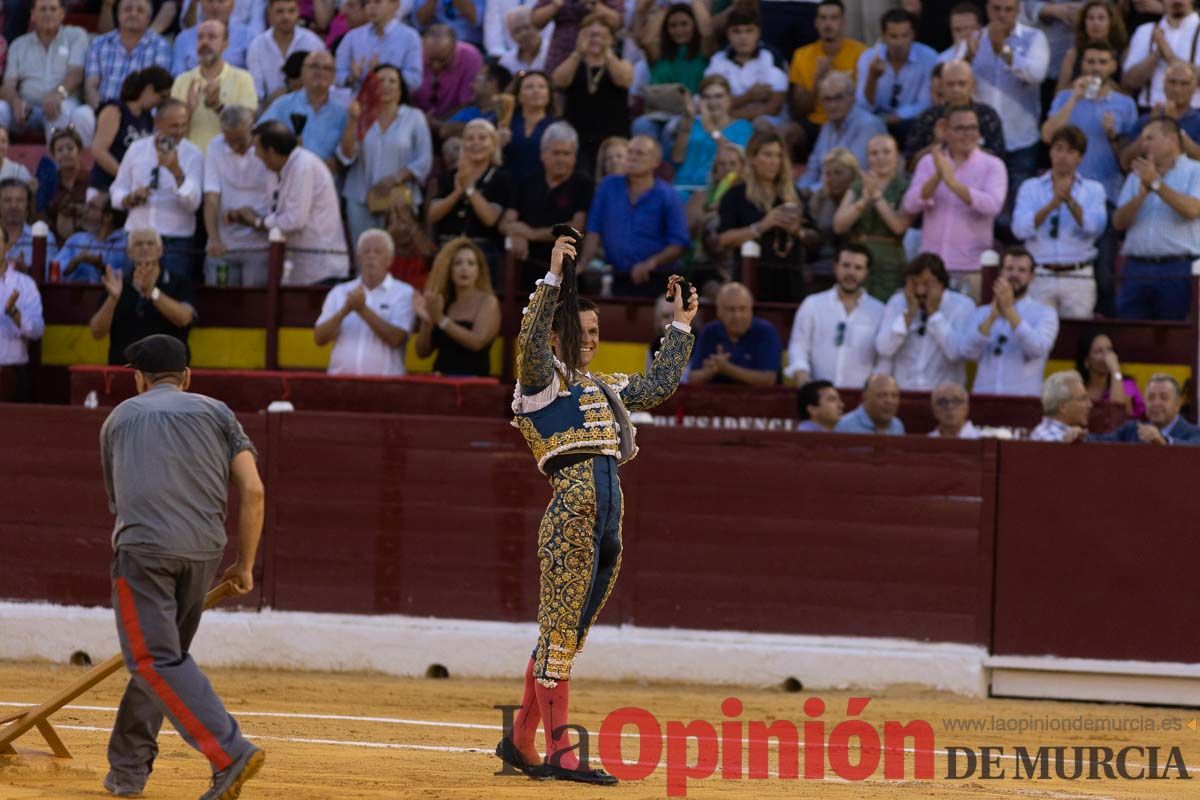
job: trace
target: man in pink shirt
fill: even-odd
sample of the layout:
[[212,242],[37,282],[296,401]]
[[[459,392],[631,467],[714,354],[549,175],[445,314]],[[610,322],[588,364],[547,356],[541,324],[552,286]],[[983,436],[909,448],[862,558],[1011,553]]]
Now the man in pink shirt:
[[980,129],[976,113],[971,107],[955,107],[948,110],[939,128],[945,147],[936,147],[919,160],[903,202],[904,210],[913,215],[924,213],[920,251],[935,253],[941,257],[952,277],[952,286],[970,296],[978,303],[981,297],[980,254],[993,247],[994,220],[1003,208],[1007,190],[1008,179],[1004,161],[980,149]]
[[411,104],[421,109],[436,121],[444,121],[472,100],[471,83],[484,64],[479,51],[470,44],[458,42],[454,31],[447,24],[435,23],[425,30],[422,42],[424,59],[423,80],[421,86],[412,92]]

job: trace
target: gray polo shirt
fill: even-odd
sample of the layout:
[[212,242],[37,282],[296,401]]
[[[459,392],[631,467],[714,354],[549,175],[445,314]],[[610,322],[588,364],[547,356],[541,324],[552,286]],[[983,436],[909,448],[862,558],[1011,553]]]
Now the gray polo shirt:
[[100,436],[102,464],[110,508],[116,515],[112,546],[136,551],[191,560],[207,560],[221,555],[226,542],[226,504],[231,461],[243,450],[256,451],[231,410],[224,403],[202,395],[179,391],[170,386],[159,386],[119,404],[104,422]]
[[83,29],[75,26],[62,26],[48,48],[43,46],[36,33],[32,31],[15,39],[9,48],[5,71],[5,83],[17,83],[19,95],[27,102],[40,105],[46,96],[64,82],[69,68],[74,67],[83,68],[88,46],[88,35]]

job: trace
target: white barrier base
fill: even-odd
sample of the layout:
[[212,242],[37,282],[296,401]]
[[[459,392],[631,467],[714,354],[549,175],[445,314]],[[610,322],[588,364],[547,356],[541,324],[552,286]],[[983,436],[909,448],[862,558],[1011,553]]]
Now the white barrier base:
[[[881,688],[896,683],[915,684],[972,696],[986,696],[985,649],[978,646],[863,637],[834,637],[601,626],[594,627],[573,673],[579,678],[684,682],[704,684],[775,685],[794,677],[807,689]],[[519,678],[536,639],[537,625],[449,619],[264,611],[215,611],[206,613],[191,651],[202,665],[345,671],[374,671],[403,676],[423,676],[433,663],[444,666],[452,677]],[[0,659],[67,661],[74,651],[86,651],[95,663],[119,650],[111,609],[31,603],[0,602]]]
[[1200,664],[1132,661],[1118,661],[1042,656],[994,656],[985,661],[991,672],[991,695],[999,697],[1022,697],[1152,704],[1157,705],[1200,706]]

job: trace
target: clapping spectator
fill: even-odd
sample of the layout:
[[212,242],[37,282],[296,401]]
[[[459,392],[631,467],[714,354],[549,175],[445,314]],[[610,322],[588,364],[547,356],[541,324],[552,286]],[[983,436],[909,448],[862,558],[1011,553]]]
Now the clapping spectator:
[[156,132],[154,136],[140,139],[129,146],[111,188],[113,205],[127,212],[126,230],[147,229],[156,231],[161,237],[162,253],[155,257],[155,264],[161,258],[163,269],[174,274],[190,276],[194,258],[193,247],[197,212],[201,206],[203,178],[203,156],[198,147],[184,137],[188,123],[188,109],[182,101],[170,97],[159,109],[155,118]]
[[58,241],[64,241],[79,228],[87,195],[86,179],[82,169],[81,159],[83,143],[78,133],[72,128],[63,128],[51,134],[47,149],[54,162],[56,171],[56,187],[41,213],[42,218],[48,223]]
[[89,187],[107,191],[113,182],[129,146],[139,139],[153,135],[155,128],[153,111],[169,96],[173,83],[170,73],[162,67],[155,66],[129,74],[123,83],[119,100],[104,104],[99,111],[96,132],[91,147],[93,163],[89,177]]
[[945,119],[947,109],[968,107],[975,111],[984,150],[995,156],[1003,156],[1006,150],[1003,126],[999,115],[993,107],[974,101],[975,81],[971,66],[968,62],[956,60],[943,64],[940,86],[941,97],[915,119],[908,132],[904,149],[906,163],[914,163],[933,148],[944,147],[948,140],[947,123]]
[[851,412],[841,417],[833,431],[840,433],[887,435],[905,435],[905,428],[902,422],[897,416],[900,400],[900,391],[895,380],[890,375],[874,374],[869,377],[864,386],[860,405]]
[[131,274],[132,266],[127,253],[127,233],[123,228],[124,216],[113,208],[107,193],[95,191],[87,201],[84,208],[81,228],[68,239],[58,251],[55,259],[60,265],[63,282],[90,283],[100,283],[107,266],[124,274]]
[[253,80],[248,72],[224,61],[222,54],[228,39],[224,23],[218,20],[208,20],[197,26],[196,46],[199,62],[196,67],[178,75],[172,88],[172,96],[186,103],[188,114],[187,138],[203,153],[211,139],[220,133],[220,111],[228,105],[239,105],[257,112],[258,99]]
[[1053,373],[1045,379],[1041,394],[1044,417],[1029,435],[1032,441],[1070,443],[1084,441],[1087,436],[1087,428],[1092,402],[1080,374],[1072,369]]
[[84,144],[90,144],[96,127],[96,119],[92,108],[82,102],[81,94],[88,43],[87,33],[77,26],[63,26],[64,14],[62,0],[35,0],[33,7],[33,30],[22,35],[13,42],[4,65],[4,79],[0,91],[0,127],[16,132],[43,129],[48,138],[52,130],[74,126]]
[[414,292],[411,286],[392,277],[388,272],[394,253],[391,237],[383,230],[371,229],[362,234],[357,243],[359,277],[334,286],[327,295],[319,318],[314,328],[314,341],[319,347],[332,343],[328,369],[329,375],[405,376],[405,345],[414,323]]
[[607,177],[598,187],[588,214],[585,239],[577,263],[588,265],[603,245],[606,262],[613,268],[614,293],[620,296],[655,296],[665,288],[666,276],[691,243],[683,208],[677,193],[664,180],[654,177],[661,160],[659,144],[648,136],[633,137],[628,149],[626,174]]
[[545,67],[551,73],[577,49],[579,34],[584,26],[584,20],[594,15],[614,31],[622,25],[623,0],[597,0],[593,2],[579,2],[572,0],[537,0],[532,13],[532,20],[535,27],[541,29],[551,22],[555,24]]
[[1126,260],[1117,299],[1118,316],[1129,319],[1186,319],[1191,305],[1191,265],[1200,253],[1200,164],[1182,155],[1182,135],[1176,122],[1168,117],[1159,117],[1147,124],[1141,134],[1144,156],[1134,160],[1120,196],[1120,204],[1113,217],[1113,227],[1127,232],[1123,250]]
[[415,350],[418,357],[427,358],[436,351],[433,370],[436,374],[487,376],[490,372],[490,348],[499,332],[501,317],[500,304],[493,290],[483,252],[470,240],[464,237],[452,240],[443,245],[434,261],[425,292],[413,298],[418,325]]
[[222,132],[210,142],[204,161],[204,220],[208,237],[204,270],[206,284],[260,287],[268,285],[268,232],[235,221],[242,217],[263,218],[270,212],[276,177],[252,151],[254,113],[244,106],[230,105],[223,109],[220,116]]
[[512,195],[511,182],[507,172],[502,168],[498,134],[494,126],[485,120],[477,119],[467,123],[463,131],[462,148],[457,169],[442,172],[438,179],[437,193],[428,209],[428,219],[440,244],[459,236],[468,236],[480,246],[493,269],[498,267],[502,250],[502,238],[498,226],[504,210]]
[[[676,89],[684,98],[701,93],[700,85],[709,61],[712,24],[706,4],[701,0],[694,0],[690,3],[674,2],[665,9],[654,0],[638,0],[634,9],[631,34],[646,56],[635,65],[634,92],[646,99],[646,113],[632,121],[632,135],[647,135],[660,140],[669,149],[670,136],[663,136],[664,127],[669,127],[672,113],[662,108],[658,99],[665,91],[668,102],[674,99],[669,92]],[[663,88],[646,91],[651,86]]]
[[754,295],[742,284],[732,281],[721,288],[716,299],[717,319],[707,324],[700,332],[688,367],[687,382],[692,384],[713,383],[735,383],[756,386],[769,386],[778,383],[783,343],[773,325],[753,314]]
[[186,344],[189,330],[195,319],[195,292],[187,273],[173,273],[159,263],[165,249],[162,239],[154,228],[135,228],[129,231],[127,252],[134,269],[123,274],[106,265],[102,279],[106,297],[89,321],[90,334],[97,340],[109,337],[108,361],[109,365],[125,365],[124,351],[127,346],[149,335],[164,334],[173,336]]
[[928,436],[935,438],[962,439],[980,439],[980,432],[969,420],[969,396],[961,384],[954,382],[947,382],[937,386],[931,394],[931,404],[937,427]]
[[955,61],[966,61],[969,49],[984,25],[984,15],[979,6],[971,2],[960,2],[949,9],[949,27],[952,44],[938,55],[938,62],[943,64]]
[[822,180],[816,191],[802,193],[807,225],[811,226],[800,233],[808,249],[809,262],[815,262],[811,268],[814,273],[829,274],[829,267],[844,239],[836,232],[834,220],[838,210],[854,184],[860,179],[861,169],[858,159],[846,148],[838,147],[827,153],[822,168]]
[[[41,298],[35,281],[20,271],[6,258],[0,264],[0,367],[16,367],[18,384],[16,399],[20,401],[28,400],[30,383],[27,365],[29,360],[28,343],[40,340],[44,332],[44,324]],[[7,230],[0,226],[0,243],[7,251],[9,242]]]
[[[724,76],[730,84],[733,100],[733,116],[755,122],[758,129],[773,128],[788,121],[785,103],[788,86],[787,76],[775,63],[771,51],[762,46],[759,16],[752,6],[735,5],[727,19],[726,32],[730,45],[727,51],[718,52],[712,58],[705,72],[705,76],[717,74]],[[784,129],[793,137],[798,135],[796,128]]]
[[452,0],[448,3],[443,0],[412,0],[404,5],[412,7],[412,18],[419,28],[423,30],[434,24],[444,24],[452,30],[459,41],[470,44],[478,50],[482,50],[483,40],[484,0]]
[[348,105],[343,103],[341,95],[349,95],[348,89],[332,89],[334,70],[333,56],[323,50],[309,53],[304,59],[301,71],[302,87],[275,100],[260,118],[260,122],[278,121],[297,137],[302,147],[317,155],[332,169],[336,163],[335,151],[347,127]]
[[1037,266],[1038,279],[1031,290],[1031,297],[1054,308],[1061,319],[1084,319],[1092,316],[1097,294],[1093,267],[1097,254],[1096,242],[1108,223],[1104,188],[1099,182],[1085,178],[1078,171],[1089,141],[1077,127],[1067,126],[1053,134],[1050,148],[1051,170],[1038,177],[1031,178],[1020,188],[1013,216],[1013,235],[1024,241]]
[[500,138],[504,146],[503,156],[505,164],[513,180],[519,183],[539,168],[541,154],[541,138],[548,127],[556,121],[553,115],[550,81],[547,75],[539,71],[531,71],[518,76],[515,82],[513,91],[516,99],[516,106],[508,126],[499,127]]
[[124,80],[130,73],[154,66],[171,69],[171,49],[166,40],[156,31],[150,29],[150,0],[119,0],[117,11],[118,28],[95,38],[90,44],[85,61],[85,95],[88,105],[95,109],[104,103],[118,100]]
[[897,145],[893,137],[885,133],[872,137],[867,146],[867,161],[869,168],[843,197],[833,220],[833,232],[863,245],[872,252],[873,262],[866,289],[877,299],[887,302],[903,282],[905,258],[903,239],[912,222],[912,217],[902,209],[903,197],[909,186],[909,178],[900,167]]
[[[545,32],[539,32],[532,22],[532,13],[530,7],[522,5],[509,10],[505,18],[508,35],[512,45],[502,53],[489,53],[498,57],[498,64],[515,75],[521,72],[545,70],[550,38]],[[489,2],[486,7],[489,14],[496,3]]]
[[884,304],[866,293],[864,287],[871,265],[871,253],[860,245],[849,244],[840,248],[834,268],[835,286],[829,290],[806,297],[796,312],[791,331],[785,375],[801,386],[813,379],[830,381],[839,388],[855,388],[863,384],[874,370],[876,362],[875,340],[884,312]]
[[299,24],[299,0],[267,0],[267,15],[270,27],[253,38],[246,51],[246,66],[253,79],[262,107],[267,108],[277,99],[287,92],[283,72],[285,62],[293,53],[323,51],[326,47],[318,35]]
[[432,141],[425,115],[408,103],[408,91],[398,68],[382,64],[374,70],[379,102],[376,119],[360,142],[357,131],[360,112],[357,101],[352,104],[337,155],[340,162],[348,169],[343,190],[351,238],[356,241],[367,229],[384,227],[395,194],[400,193],[415,207],[419,207],[422,199],[422,188],[430,173],[433,162]]
[[[1151,111],[1139,117],[1136,123],[1128,133],[1129,140],[1120,153],[1121,168],[1127,171],[1134,158],[1144,154],[1140,134],[1148,123],[1159,116],[1166,116],[1176,121],[1183,135],[1183,151],[1189,158],[1200,159],[1200,111],[1192,106],[1197,90],[1197,75],[1190,63],[1178,61],[1167,67],[1164,79],[1165,101],[1155,105]],[[1123,175],[1119,170],[1114,179],[1116,186],[1113,192],[1113,203],[1119,193]]]
[[789,75],[792,113],[801,120],[809,133],[813,134],[827,121],[826,110],[818,94],[818,89],[823,79],[834,72],[846,73],[851,81],[851,96],[856,85],[855,76],[858,60],[866,49],[865,43],[845,37],[845,8],[842,0],[821,0],[817,4],[814,24],[818,39],[795,50],[791,58]]
[[[0,179],[0,225],[5,231],[5,241],[8,245],[5,258],[15,264],[19,271],[29,273],[33,265],[32,246],[33,242],[31,226],[29,222],[33,204],[33,192],[28,184],[14,178]],[[48,234],[47,245],[47,261],[53,260],[56,242],[53,231]]]
[[888,301],[875,341],[876,350],[881,358],[892,359],[892,373],[903,390],[928,391],[944,383],[966,384],[966,373],[959,342],[959,330],[974,310],[974,305],[968,297],[949,289],[949,276],[941,259],[933,253],[920,253],[908,266],[905,272],[903,290],[895,293]]
[[844,404],[837,389],[829,380],[813,380],[800,387],[797,397],[800,421],[796,431],[803,432],[833,432],[844,411]]
[[282,277],[285,285],[309,285],[349,275],[349,265],[336,186],[327,166],[317,155],[299,146],[297,139],[285,125],[277,121],[258,122],[254,129],[256,154],[268,169],[277,175],[278,187],[270,214],[254,218],[248,213],[242,212],[235,221],[263,232],[278,227],[284,234],[293,270]]
[[929,46],[914,41],[916,30],[916,17],[902,8],[892,8],[882,15],[880,25],[882,31],[879,42],[860,55],[857,67],[857,101],[865,109],[883,118],[897,138],[906,138],[908,128],[916,117],[930,105],[930,73],[938,56]]
[[1151,376],[1147,384],[1146,401],[1146,423],[1131,419],[1110,433],[1090,437],[1097,441],[1140,443],[1162,445],[1200,445],[1200,428],[1187,422],[1180,414],[1184,395],[1177,380],[1166,373],[1158,373]]
[[577,48],[553,70],[551,76],[554,87],[565,94],[564,117],[580,135],[580,169],[588,173],[594,172],[599,144],[609,136],[624,135],[630,130],[628,95],[633,79],[633,67],[614,52],[614,29],[603,14],[594,11],[580,23]]
[[693,192],[704,188],[720,142],[729,141],[745,147],[754,131],[749,121],[731,118],[730,111],[731,98],[729,84],[722,76],[712,75],[703,79],[700,86],[700,103],[698,113],[690,95],[685,96],[685,115],[680,118],[671,159],[677,166],[673,182],[685,203]]
[[967,320],[961,333],[960,350],[965,358],[978,362],[972,392],[998,395],[1037,396],[1040,391],[1046,363],[1058,334],[1059,322],[1054,309],[1036,301],[1028,295],[1029,284],[1034,280],[1034,260],[1022,246],[1008,247],[1003,255],[999,278],[994,282],[992,303],[979,306]]
[[860,164],[866,163],[868,142],[880,134],[886,134],[886,128],[877,116],[854,103],[854,86],[851,76],[842,72],[832,72],[823,78],[818,87],[821,104],[825,111],[827,120],[822,126],[811,153],[806,172],[798,183],[799,187],[814,190],[821,186],[824,159],[835,149],[842,148],[849,150]]
[[483,67],[482,57],[477,49],[468,43],[458,41],[453,30],[445,24],[437,23],[427,28],[422,38],[423,63],[422,82],[414,85],[419,87],[412,94],[412,104],[424,111],[434,120],[441,122],[449,119],[458,111],[470,103],[472,96],[472,84],[477,74]]
[[730,187],[719,203],[718,246],[722,249],[739,249],[746,241],[757,240],[761,247],[758,289],[763,298],[773,301],[797,299],[804,294],[805,280],[802,268],[806,260],[802,208],[791,178],[791,165],[782,139],[776,132],[756,132],[747,146],[748,165],[741,181]]
[[920,250],[939,254],[949,271],[961,281],[960,288],[975,300],[980,298],[979,258],[983,251],[992,248],[995,219],[1003,207],[1007,190],[1007,172],[1004,161],[979,149],[979,126],[977,113],[967,106],[948,109],[946,119],[948,147],[935,149],[920,159],[904,199],[903,209],[911,215],[924,214]]
[[1018,21],[1019,0],[987,0],[988,24],[976,39],[971,59],[977,85],[976,94],[979,101],[992,107],[1000,114],[1007,148],[1004,158],[1009,174],[1009,188],[1013,196],[1022,182],[1036,172],[1041,112],[1041,86],[1047,75],[1050,58],[1049,46],[1044,32]]
[[1129,42],[1127,28],[1120,12],[1107,0],[1087,0],[1079,9],[1073,20],[1066,21],[1074,26],[1074,40],[1072,45],[1064,54],[1060,64],[1056,88],[1058,92],[1070,90],[1082,72],[1084,52],[1089,42],[1105,42],[1110,45],[1116,63],[1120,64],[1120,58]]
[[1123,375],[1118,357],[1109,336],[1094,330],[1085,333],[1078,341],[1076,352],[1076,369],[1082,377],[1092,401],[1098,403],[1109,403],[1122,407],[1129,417],[1140,420],[1145,413],[1145,402],[1134,379]]
[[183,29],[175,36],[171,69],[176,76],[196,68],[200,63],[198,47],[201,27],[205,22],[221,22],[226,35],[218,52],[223,61],[239,68],[245,68],[248,49],[257,33],[233,18],[234,0],[199,0],[204,13],[198,24]]
[[500,226],[501,232],[511,241],[513,257],[523,264],[521,285],[530,285],[547,271],[554,238],[552,230],[557,223],[568,222],[577,230],[583,230],[595,188],[590,180],[576,170],[578,136],[567,122],[559,121],[550,126],[541,138],[541,168],[523,180],[514,184],[512,206],[505,211]]
[[1131,92],[1135,92],[1139,108],[1149,109],[1163,102],[1165,73],[1169,65],[1181,60],[1187,63],[1194,63],[1197,55],[1195,43],[1200,20],[1194,13],[1193,0],[1165,0],[1161,5],[1165,12],[1160,19],[1139,25],[1134,32],[1123,65],[1122,87]]
[[350,29],[336,48],[336,66],[335,79],[337,87],[345,86],[357,91],[368,74],[381,64],[392,63],[400,69],[406,85],[412,87],[421,87],[424,75],[422,40],[414,29],[398,21],[399,0],[372,0],[363,4],[367,23]]

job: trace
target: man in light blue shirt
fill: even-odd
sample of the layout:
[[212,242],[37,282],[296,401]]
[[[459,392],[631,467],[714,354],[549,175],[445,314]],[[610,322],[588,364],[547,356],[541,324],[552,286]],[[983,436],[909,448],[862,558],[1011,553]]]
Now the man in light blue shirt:
[[[335,98],[335,92],[346,93],[346,90],[332,90],[334,65],[332,56],[325,50],[311,52],[306,58],[301,73],[303,88],[278,98],[261,117],[260,121],[276,120],[284,124],[301,139],[302,146],[330,164],[347,122],[347,104]],[[304,121],[302,131],[296,129],[302,117]]]
[[[1077,127],[1069,125],[1055,131],[1050,144],[1051,170],[1040,176],[1028,179],[1019,189],[1013,215],[1012,229],[1014,236],[1023,241],[1037,265],[1037,279],[1030,291],[1033,298],[1055,308],[1060,318],[1085,319],[1092,317],[1097,293],[1093,267],[1097,254],[1096,240],[1106,229],[1108,218],[1104,188],[1099,182],[1082,177],[1080,165],[1089,144],[1085,134]],[[1097,142],[1096,147],[1106,147],[1103,143]]]
[[859,57],[856,70],[858,84],[857,103],[868,111],[883,117],[899,141],[904,141],[907,125],[930,105],[930,73],[937,61],[937,53],[926,45],[915,42],[916,21],[913,15],[899,8],[893,8],[881,15],[881,40]]
[[395,19],[399,6],[398,0],[383,0],[364,5],[369,22],[346,33],[337,49],[336,72],[336,85],[349,87],[357,91],[366,75],[380,64],[390,64],[400,69],[404,81],[410,93],[422,84],[423,64],[422,43],[416,31]]
[[878,117],[854,104],[854,82],[846,72],[831,71],[818,85],[818,98],[827,115],[827,121],[823,124],[810,156],[806,172],[797,184],[799,188],[819,189],[821,185],[824,159],[835,147],[844,147],[850,150],[862,166],[867,164],[866,151],[869,140],[877,135],[886,133],[886,127]]
[[1029,286],[1034,279],[1034,261],[1023,246],[1013,246],[1006,249],[1002,258],[1000,278],[994,283],[992,303],[977,307],[962,329],[960,349],[964,357],[978,362],[972,393],[1040,397],[1046,362],[1057,337],[1060,322],[1054,309],[1035,300],[1027,294]]
[[[244,69],[246,65],[246,56],[250,43],[256,34],[252,29],[230,19],[228,14],[233,5],[225,3],[225,17],[218,12],[210,16],[206,15],[205,19],[217,19],[225,23],[227,32],[227,46],[223,53],[223,59],[233,66]],[[180,31],[175,39],[173,47],[172,72],[177,76],[198,66],[197,37],[199,24]],[[214,11],[219,4],[213,3]]]
[[905,435],[904,425],[896,415],[900,405],[900,391],[896,382],[890,375],[874,374],[868,380],[864,388],[860,405],[853,411],[843,416],[834,427],[834,432],[839,433],[889,435]]
[[[430,24],[441,23],[448,25],[454,30],[458,41],[468,42],[483,51],[483,25],[485,9],[484,0],[468,0],[464,3],[459,0],[415,0],[412,4],[412,21],[419,31],[423,32]],[[463,9],[473,6],[473,14]]]
[[1177,123],[1169,117],[1160,117],[1147,124],[1140,135],[1144,156],[1134,160],[1113,217],[1114,228],[1126,231],[1124,250],[1126,261],[1117,300],[1118,317],[1134,319],[1186,319],[1190,310],[1192,262],[1200,256],[1200,163],[1183,156],[1181,134]]

